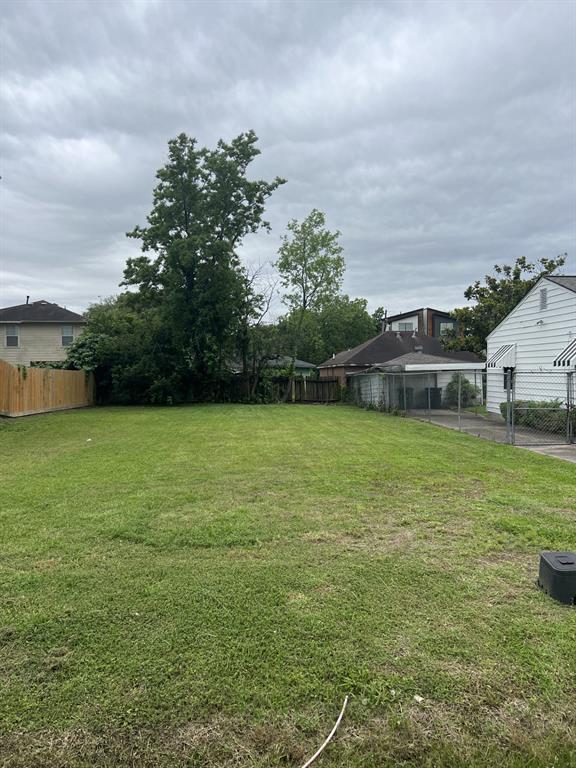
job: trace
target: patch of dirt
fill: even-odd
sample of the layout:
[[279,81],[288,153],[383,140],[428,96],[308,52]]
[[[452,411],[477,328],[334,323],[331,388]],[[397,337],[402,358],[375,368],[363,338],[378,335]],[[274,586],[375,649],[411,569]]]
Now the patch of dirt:
[[[392,703],[382,715],[359,722],[354,718],[354,699],[321,765],[339,768],[358,766],[385,768],[400,765],[411,768],[436,765],[472,766],[515,765],[547,766],[552,754],[559,764],[571,765],[570,756],[576,754],[576,712],[561,708],[547,708],[517,699],[502,702],[497,708],[488,708],[475,698],[457,704],[425,698]],[[314,712],[305,723],[292,717],[251,724],[248,718],[230,718],[219,715],[208,721],[192,721],[173,728],[109,730],[94,733],[81,728],[60,732],[49,730],[32,733],[8,733],[0,745],[0,765],[12,768],[87,768],[225,768],[278,768],[301,765],[321,744],[332,724],[326,716]]]

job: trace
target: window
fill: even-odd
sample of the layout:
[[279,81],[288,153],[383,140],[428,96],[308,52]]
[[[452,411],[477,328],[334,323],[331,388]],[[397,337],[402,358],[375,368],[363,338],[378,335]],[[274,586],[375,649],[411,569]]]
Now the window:
[[398,325],[398,330],[401,331],[412,331],[414,330],[413,323],[411,322],[399,322]]
[[6,325],[5,330],[5,347],[19,347],[20,334],[20,330],[19,326],[15,325]]
[[69,346],[73,343],[74,339],[74,331],[73,326],[69,325],[65,325],[61,327],[62,342],[62,346],[65,347]]
[[439,325],[439,332],[440,336],[444,335],[452,331],[454,327],[454,323],[450,321],[441,321]]
[[540,291],[540,309],[541,311],[547,309],[547,288],[541,288]]

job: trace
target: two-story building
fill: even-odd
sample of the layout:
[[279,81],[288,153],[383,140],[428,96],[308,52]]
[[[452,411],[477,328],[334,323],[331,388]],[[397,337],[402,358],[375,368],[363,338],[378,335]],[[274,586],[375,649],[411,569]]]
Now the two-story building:
[[438,338],[452,331],[456,333],[458,329],[457,321],[446,312],[428,307],[424,307],[406,312],[389,316],[383,319],[383,331],[412,332],[422,335]]
[[29,302],[28,297],[25,304],[0,309],[0,358],[8,363],[28,366],[43,362],[56,362],[66,360],[67,349],[82,332],[86,321],[83,316],[44,300]]

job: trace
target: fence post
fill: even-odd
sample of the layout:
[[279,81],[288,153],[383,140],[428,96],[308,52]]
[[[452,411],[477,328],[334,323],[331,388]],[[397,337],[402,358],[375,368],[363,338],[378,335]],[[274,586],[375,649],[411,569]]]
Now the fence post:
[[459,370],[458,375],[458,430],[461,431],[461,373]]
[[512,411],[511,406],[511,371],[509,368],[506,372],[506,401],[507,405],[506,410],[506,437],[507,443],[512,444],[511,419],[511,415]]
[[574,409],[573,394],[574,396],[573,381],[573,372],[567,372],[566,376],[567,378],[567,398],[566,402],[567,408],[567,423],[566,427],[567,431],[567,443],[571,443],[574,442],[574,435],[573,431],[574,427],[573,422],[573,415],[576,411]]
[[515,444],[515,388],[515,370],[511,368],[510,373],[511,402],[512,403],[511,414],[511,434],[512,444]]

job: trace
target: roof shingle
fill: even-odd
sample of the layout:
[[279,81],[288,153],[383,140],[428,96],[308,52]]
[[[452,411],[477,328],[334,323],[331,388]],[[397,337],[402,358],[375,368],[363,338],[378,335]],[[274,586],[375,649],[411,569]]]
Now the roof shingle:
[[319,368],[350,366],[365,366],[384,363],[410,353],[419,352],[430,355],[435,355],[451,361],[474,362],[479,362],[479,358],[471,352],[450,352],[445,350],[439,339],[426,335],[418,335],[411,332],[403,332],[387,331],[350,350],[338,353],[332,358],[322,363]]
[[85,317],[66,309],[56,304],[48,302],[44,300],[39,300],[34,302],[0,309],[0,322],[12,322],[16,323],[25,322],[43,322],[66,323],[85,323]]
[[568,289],[576,293],[576,276],[553,276],[547,275],[546,279],[551,281]]

